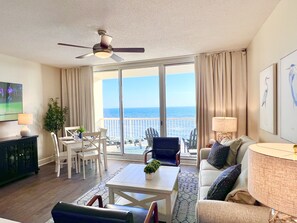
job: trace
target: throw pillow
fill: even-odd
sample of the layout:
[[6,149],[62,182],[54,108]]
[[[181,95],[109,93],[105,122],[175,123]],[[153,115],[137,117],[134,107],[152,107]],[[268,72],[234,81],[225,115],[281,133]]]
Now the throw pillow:
[[256,202],[255,198],[252,197],[248,191],[248,169],[244,169],[241,173],[237,179],[231,192],[229,192],[225,199],[225,201],[233,202],[238,203],[245,204],[254,205]]
[[225,170],[218,176],[209,189],[207,196],[205,199],[212,200],[221,200],[223,201],[227,195],[232,189],[241,171],[241,164],[240,164],[229,167]]
[[231,140],[226,138],[224,138],[221,142],[221,144],[225,146],[229,146],[230,148],[227,159],[226,160],[226,167],[231,166],[236,164],[236,159],[238,150],[240,147],[242,143],[242,139],[239,139],[241,138]]
[[230,148],[229,146],[224,146],[219,143],[220,142],[215,142],[212,147],[209,154],[207,161],[212,165],[217,168],[220,169],[225,165],[226,161]]

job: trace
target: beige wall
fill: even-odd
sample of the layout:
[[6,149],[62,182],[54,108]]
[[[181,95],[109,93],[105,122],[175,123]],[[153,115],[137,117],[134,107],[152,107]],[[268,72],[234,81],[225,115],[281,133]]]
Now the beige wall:
[[[47,109],[47,102],[50,97],[60,97],[61,94],[60,89],[60,69],[12,57],[0,54],[0,81],[19,83],[23,84],[23,111],[27,113],[32,113],[34,118],[33,125],[29,126],[33,134],[39,135],[38,140],[38,155],[39,163],[41,164],[49,161],[53,153],[53,151],[49,133],[43,130],[43,117]],[[19,135],[19,133],[21,128],[16,121],[11,121],[9,122],[0,122],[0,138]]]
[[[258,32],[248,47],[247,51],[248,59],[248,104],[248,135],[255,139],[259,140],[261,142],[287,142],[280,138],[279,123],[279,109],[277,109],[277,135],[271,134],[263,130],[259,129],[259,73],[273,63],[277,63],[277,79],[279,79],[279,67],[280,59],[293,51],[297,49],[297,15],[296,11],[297,7],[297,0],[282,0],[277,6]],[[279,102],[279,92],[277,92],[277,98]],[[277,83],[278,88],[279,90],[279,85]]]

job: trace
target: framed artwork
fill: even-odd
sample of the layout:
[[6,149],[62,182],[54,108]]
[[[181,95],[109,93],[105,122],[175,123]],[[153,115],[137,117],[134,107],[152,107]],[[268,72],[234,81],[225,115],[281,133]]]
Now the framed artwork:
[[261,72],[260,73],[260,128],[264,130],[273,134],[276,134],[276,64],[273,64]]
[[294,143],[297,143],[297,68],[296,70],[297,62],[297,51],[295,51],[280,60],[280,103],[279,101],[280,108],[280,134],[281,138],[288,140]]

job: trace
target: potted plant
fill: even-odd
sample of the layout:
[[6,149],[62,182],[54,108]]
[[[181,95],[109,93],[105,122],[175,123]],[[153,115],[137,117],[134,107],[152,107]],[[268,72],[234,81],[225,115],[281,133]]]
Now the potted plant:
[[44,118],[44,129],[50,132],[54,132],[57,136],[59,130],[61,130],[66,121],[66,115],[68,111],[68,108],[66,107],[60,107],[58,103],[58,98],[52,99],[54,98],[50,98],[48,105],[48,110]]
[[157,171],[161,164],[161,162],[160,161],[155,159],[155,160],[152,161],[151,164],[152,165],[155,167],[156,171]]
[[153,160],[153,161],[145,166],[144,171],[146,175],[146,178],[147,180],[151,180],[153,178],[154,174],[158,169],[160,166],[160,161],[156,160]]
[[80,127],[77,131],[79,134],[79,138],[82,138],[82,133],[85,132],[85,128],[81,126]]

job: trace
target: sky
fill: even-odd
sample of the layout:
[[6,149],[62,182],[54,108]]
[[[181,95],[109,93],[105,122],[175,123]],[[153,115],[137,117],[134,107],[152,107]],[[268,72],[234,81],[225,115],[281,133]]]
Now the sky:
[[[159,76],[146,76],[144,77],[137,77],[123,78],[123,102],[124,108],[154,107],[159,107]],[[195,106],[195,82],[194,73],[185,74],[166,75],[166,101],[167,107]],[[107,79],[103,81],[103,104],[104,108],[119,108],[119,88],[118,79]]]

